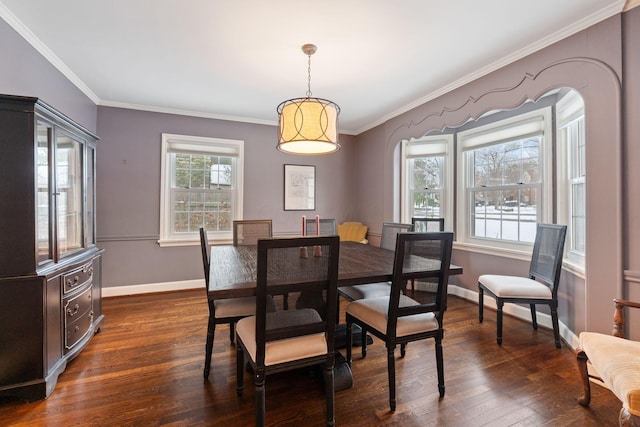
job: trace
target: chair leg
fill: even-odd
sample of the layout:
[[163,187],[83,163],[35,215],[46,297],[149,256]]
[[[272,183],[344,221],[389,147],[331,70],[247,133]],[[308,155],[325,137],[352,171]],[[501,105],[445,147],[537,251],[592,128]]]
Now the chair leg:
[[406,349],[407,343],[402,343],[400,347],[401,351],[401,357],[404,358],[406,354]]
[[346,361],[349,366],[351,366],[352,362],[352,324],[353,323],[348,320],[347,319],[346,332]]
[[365,358],[367,353],[367,333],[365,328],[361,325],[361,341],[362,345],[361,346],[361,350],[362,358]]
[[388,363],[389,398],[390,408],[391,412],[394,412],[396,408],[395,379],[395,362],[394,351],[395,347],[388,345],[387,349]]
[[284,310],[288,310],[288,293],[285,293],[283,296],[283,308]]
[[532,322],[533,329],[536,330],[538,329],[537,316],[536,311],[535,304],[530,304],[530,306]]
[[208,379],[210,371],[210,367],[211,363],[214,339],[215,333],[215,329],[216,325],[214,316],[210,314],[208,322],[207,334],[205,351],[205,355],[204,374],[203,372],[204,379]]
[[244,351],[242,345],[238,342],[236,346],[236,379],[237,377],[236,392],[237,396],[239,397],[243,395],[244,379]]
[[436,338],[435,343],[436,358],[437,366],[438,382],[438,386],[439,394],[441,398],[445,396],[444,372],[443,353],[442,342],[441,338]]
[[501,300],[497,300],[497,341],[498,345],[502,345],[502,333],[503,313],[503,308],[504,304]]
[[235,339],[235,322],[230,322],[229,326],[230,332],[229,330],[230,336],[230,343],[233,343]]
[[551,311],[552,323],[554,335],[555,344],[556,348],[560,349],[561,347],[561,343],[559,330],[559,326],[557,308],[556,306],[551,306]]
[[584,393],[583,396],[578,399],[579,404],[583,406],[588,407],[590,403],[591,394],[590,391],[590,383],[588,373],[587,364],[588,358],[586,354],[580,349],[576,349],[576,360],[579,372],[582,380]]
[[335,426],[335,416],[334,393],[334,374],[333,363],[328,362],[325,367],[324,374],[325,383],[326,405],[326,418],[327,426],[331,427]]
[[479,313],[478,311],[479,319],[479,323],[483,323],[483,308],[484,292],[483,288],[480,286],[478,287],[479,293],[479,303],[478,307]]
[[257,367],[255,375],[255,384],[256,406],[256,426],[265,427],[265,415],[266,411],[265,398],[265,375],[264,368]]

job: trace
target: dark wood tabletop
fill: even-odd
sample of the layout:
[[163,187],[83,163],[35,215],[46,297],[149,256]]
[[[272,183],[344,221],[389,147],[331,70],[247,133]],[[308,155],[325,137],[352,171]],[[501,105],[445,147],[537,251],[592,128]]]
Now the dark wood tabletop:
[[[255,295],[256,282],[257,252],[257,246],[211,246],[210,279],[208,294],[209,299],[218,299],[231,298]],[[392,280],[392,271],[394,260],[394,251],[386,250],[374,246],[352,242],[340,242],[338,287],[387,281]],[[449,275],[462,274],[462,267],[451,264]]]

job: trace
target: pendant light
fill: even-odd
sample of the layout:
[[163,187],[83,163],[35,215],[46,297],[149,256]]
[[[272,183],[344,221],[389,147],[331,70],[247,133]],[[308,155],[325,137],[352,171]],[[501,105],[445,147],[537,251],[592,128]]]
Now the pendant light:
[[278,150],[289,154],[312,155],[332,153],[340,149],[338,138],[338,116],[340,112],[339,106],[333,102],[325,99],[312,97],[311,88],[311,56],[316,52],[317,48],[314,44],[306,44],[302,46],[302,50],[308,57],[308,89],[305,98],[296,98],[287,100],[278,105],[277,109],[278,115]]

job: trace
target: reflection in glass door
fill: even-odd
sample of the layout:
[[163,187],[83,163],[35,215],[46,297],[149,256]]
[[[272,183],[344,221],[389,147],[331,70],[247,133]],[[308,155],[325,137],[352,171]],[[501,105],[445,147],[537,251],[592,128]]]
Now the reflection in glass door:
[[56,199],[58,255],[62,257],[83,248],[82,225],[83,216],[82,207],[82,143],[62,134],[58,134],[56,138]]
[[38,263],[52,259],[52,251],[49,230],[51,208],[50,201],[50,180],[49,171],[50,153],[51,127],[39,122],[37,128],[37,151],[36,155],[37,193],[36,229],[37,249]]

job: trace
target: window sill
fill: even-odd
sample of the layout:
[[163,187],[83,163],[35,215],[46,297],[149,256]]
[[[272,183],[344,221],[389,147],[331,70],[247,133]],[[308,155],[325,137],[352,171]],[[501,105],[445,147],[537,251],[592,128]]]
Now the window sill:
[[500,257],[520,260],[525,261],[531,261],[531,250],[525,251],[503,248],[467,243],[457,242],[459,243],[454,243],[454,249],[477,253],[496,256]]

